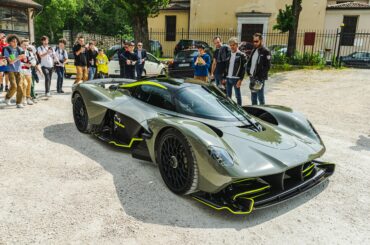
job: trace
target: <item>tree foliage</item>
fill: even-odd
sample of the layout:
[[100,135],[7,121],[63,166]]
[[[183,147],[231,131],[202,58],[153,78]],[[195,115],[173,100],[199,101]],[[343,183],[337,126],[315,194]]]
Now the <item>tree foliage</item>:
[[52,42],[56,42],[62,35],[62,30],[71,30],[75,33],[80,32],[86,32],[114,36],[119,35],[127,37],[131,36],[132,30],[128,17],[125,12],[121,9],[111,0],[34,0],[44,6],[43,10],[36,18],[35,22],[36,36],[38,41],[40,36],[45,35],[49,36]]
[[43,35],[48,35],[53,42],[61,33],[61,30],[64,28],[66,20],[69,18],[73,18],[76,14],[78,10],[78,0],[34,0],[44,6],[43,11],[39,14],[37,16],[35,21],[36,37],[39,37]]
[[134,36],[136,41],[140,41],[144,43],[144,47],[149,48],[148,18],[149,17],[153,17],[157,16],[160,10],[165,7],[169,4],[169,0],[113,0],[114,4],[126,14],[129,22],[133,28]]
[[280,9],[277,18],[277,23],[273,28],[273,29],[278,30],[285,33],[285,32],[289,32],[288,42],[287,57],[291,57],[295,54],[297,38],[299,20],[300,14],[302,10],[302,0],[292,0],[292,5],[287,5],[285,6],[285,10]]
[[279,9],[279,12],[277,16],[277,25],[276,23],[273,27],[274,30],[279,30],[284,33],[285,33],[292,29],[294,24],[294,21],[295,17],[294,17],[292,5],[285,5],[285,9]]

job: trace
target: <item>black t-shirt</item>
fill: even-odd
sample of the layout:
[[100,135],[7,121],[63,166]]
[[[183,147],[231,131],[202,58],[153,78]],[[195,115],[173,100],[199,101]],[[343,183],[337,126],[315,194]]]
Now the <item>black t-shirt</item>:
[[220,61],[219,56],[220,48],[219,48],[215,50],[214,54],[214,58],[216,61],[216,65],[215,72],[214,70],[215,75],[222,75],[224,72],[226,68],[226,62],[224,62]]
[[[127,50],[124,54],[124,56],[128,59],[126,60],[136,61],[137,63],[138,59],[138,56],[134,53],[132,53],[128,51]],[[126,62],[125,66],[129,67],[133,67],[136,65],[130,64],[128,65]]]
[[85,48],[85,52],[82,52],[78,55],[75,54],[80,50],[82,46],[79,44],[75,44],[73,48],[73,52],[75,57],[75,66],[87,66],[87,53]]

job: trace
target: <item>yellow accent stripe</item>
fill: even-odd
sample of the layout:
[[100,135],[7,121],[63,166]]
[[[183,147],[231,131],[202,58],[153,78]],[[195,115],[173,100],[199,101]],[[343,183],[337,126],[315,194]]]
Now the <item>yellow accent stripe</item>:
[[246,179],[238,180],[234,182],[233,183],[233,184],[240,183],[247,181],[248,181],[256,179],[257,178],[248,178]]
[[256,193],[267,189],[271,187],[270,186],[266,186],[261,188],[253,190],[252,190],[245,192],[237,194],[233,197],[233,200],[237,200],[235,199],[241,196],[245,196],[244,195]]
[[303,171],[302,173],[305,173],[310,170],[315,166],[313,163],[312,165],[304,170]]
[[304,177],[307,177],[312,174],[312,173],[314,169],[311,170],[311,171],[307,173]]
[[139,138],[132,138],[130,143],[128,145],[118,144],[118,143],[114,141],[110,141],[109,144],[114,144],[116,146],[126,148],[131,148],[133,143],[136,141],[143,141],[143,139]]
[[156,86],[157,87],[167,90],[167,87],[166,87],[161,84],[155,82],[149,81],[142,81],[140,82],[135,82],[121,85],[120,87],[123,88],[130,88],[142,85]]
[[113,122],[118,126],[122,128],[124,128],[126,127],[122,124],[116,121]]
[[[219,211],[223,210],[227,210],[232,213],[238,215],[244,215],[249,214],[253,211],[254,201],[253,199],[248,199],[251,201],[250,210],[248,211],[234,211],[228,207],[220,207],[220,208],[213,205],[209,203],[203,201],[195,197],[192,198],[196,200],[198,200],[197,201],[214,209]],[[247,199],[249,198],[244,198]]]

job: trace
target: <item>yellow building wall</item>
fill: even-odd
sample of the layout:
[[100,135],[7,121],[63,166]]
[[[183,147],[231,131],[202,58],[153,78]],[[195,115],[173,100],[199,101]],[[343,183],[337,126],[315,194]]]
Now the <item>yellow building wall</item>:
[[[338,30],[343,22],[343,16],[359,16],[357,26],[357,33],[368,33],[370,30],[370,10],[329,10],[326,15],[325,22],[325,28],[328,30]],[[368,51],[369,47],[369,40],[367,35],[357,34],[355,38],[354,45],[352,46],[346,46],[341,49],[341,55],[347,55],[354,52],[358,50]]]
[[329,10],[326,15],[325,22],[325,28],[328,30],[333,30],[338,29],[343,22],[343,17],[346,16],[359,16],[358,20],[357,29],[359,31],[367,30],[368,32],[370,29],[370,11],[368,10],[344,10],[346,11],[340,10]]
[[[228,2],[224,0],[191,0],[191,15],[190,28],[218,28],[237,29],[237,20],[236,13],[241,12],[254,12],[271,13],[271,17],[269,18],[268,27],[271,30],[276,21],[276,17],[279,9],[284,9],[286,4],[291,4],[293,0],[235,0]],[[299,29],[323,29],[324,27],[325,14],[326,10],[326,1],[322,0],[311,0],[307,1],[303,1],[303,9],[300,18]]]
[[[187,33],[189,29],[189,11],[162,10],[157,17],[148,19],[148,24],[150,35],[150,39],[155,40],[159,40],[162,45],[163,51],[165,57],[172,57],[174,49],[179,40],[186,38],[182,34],[182,30]],[[176,36],[176,41],[166,41],[166,16],[177,16],[176,21],[176,27],[177,31]]]
[[165,24],[165,17],[168,16],[177,16],[177,29],[180,30],[183,28],[186,32],[188,30],[189,26],[189,13],[188,11],[178,10],[162,10],[157,17],[153,18],[148,18],[148,24],[149,30],[151,29],[157,31],[159,30],[164,31],[166,27]]

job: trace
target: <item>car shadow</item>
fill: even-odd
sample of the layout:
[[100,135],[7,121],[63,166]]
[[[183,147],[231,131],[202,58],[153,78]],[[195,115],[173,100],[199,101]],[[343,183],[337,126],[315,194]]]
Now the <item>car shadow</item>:
[[358,141],[357,139],[356,144],[355,146],[352,146],[349,148],[355,151],[370,151],[370,135],[367,137],[363,135],[360,135]]
[[156,165],[150,162],[141,161],[131,158],[129,151],[123,151],[100,141],[92,136],[79,133],[73,123],[51,125],[44,129],[44,137],[54,143],[65,145],[84,155],[93,161],[100,164],[104,169],[112,175],[117,195],[126,214],[131,216],[143,222],[164,225],[180,227],[203,228],[232,228],[238,230],[258,225],[262,223],[267,222],[292,210],[304,204],[322,192],[328,185],[328,181],[325,182],[313,189],[287,202],[268,208],[261,210],[257,210],[249,215],[245,216],[237,216],[226,212],[214,210],[203,205],[188,197],[178,196],[169,191],[162,180]]

